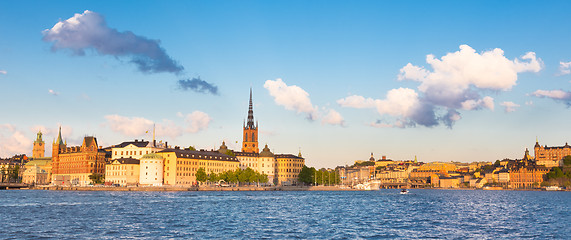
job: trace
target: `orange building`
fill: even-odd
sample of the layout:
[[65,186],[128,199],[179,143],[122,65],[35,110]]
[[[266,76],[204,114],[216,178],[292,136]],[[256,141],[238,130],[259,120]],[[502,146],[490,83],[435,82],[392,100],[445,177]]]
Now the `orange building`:
[[297,184],[298,180],[298,176],[302,169],[305,164],[305,159],[302,157],[301,152],[297,156],[290,154],[275,154],[276,161],[275,180],[276,185],[288,185]]
[[254,126],[253,108],[252,95],[252,91],[250,88],[250,96],[247,123],[244,124],[243,131],[243,143],[242,152],[253,153],[259,153],[258,136],[258,126],[257,122]]
[[518,188],[522,189],[538,187],[543,180],[544,175],[549,171],[545,166],[537,165],[535,161],[531,157],[527,148],[523,159],[517,160],[510,166],[509,173],[509,186],[512,188]]
[[61,127],[60,129],[57,141],[53,143],[52,160],[52,184],[59,185],[67,185],[71,184],[78,185],[87,185],[92,182],[89,177],[90,175],[94,174],[105,175],[105,164],[107,159],[110,158],[110,153],[98,148],[96,137],[85,137],[81,146],[67,147],[65,143],[63,143],[61,136]]
[[557,167],[564,165],[562,159],[566,156],[571,155],[571,147],[567,143],[563,146],[548,147],[547,145],[543,146],[539,145],[537,140],[534,149],[535,159],[538,165],[543,165],[548,168]]

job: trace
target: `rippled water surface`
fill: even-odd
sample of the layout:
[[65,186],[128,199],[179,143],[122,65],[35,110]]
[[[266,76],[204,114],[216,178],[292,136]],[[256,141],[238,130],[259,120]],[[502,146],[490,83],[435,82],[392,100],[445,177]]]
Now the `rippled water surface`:
[[0,239],[36,239],[40,238],[99,239],[134,238],[159,239],[163,238],[202,239],[242,239],[261,238],[284,239],[368,239],[393,238],[476,239],[496,239],[500,238],[523,239],[571,239],[571,192],[424,190],[413,190],[407,195],[400,195],[397,190],[358,192],[84,192],[62,191],[32,191],[18,190],[0,191]]

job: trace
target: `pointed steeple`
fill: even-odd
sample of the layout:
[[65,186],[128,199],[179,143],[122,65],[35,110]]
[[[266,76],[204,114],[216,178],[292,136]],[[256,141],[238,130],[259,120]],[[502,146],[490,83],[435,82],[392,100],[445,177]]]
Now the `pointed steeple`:
[[63,145],[64,143],[63,139],[62,141],[61,132],[61,125],[59,128],[58,137],[56,143],[56,144]]
[[247,124],[246,128],[250,129],[254,129],[256,128],[254,124],[253,109],[252,91],[251,87],[250,90],[249,108],[248,113]]

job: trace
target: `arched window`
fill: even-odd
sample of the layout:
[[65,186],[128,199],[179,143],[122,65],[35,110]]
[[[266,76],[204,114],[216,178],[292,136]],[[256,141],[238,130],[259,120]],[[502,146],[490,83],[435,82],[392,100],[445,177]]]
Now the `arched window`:
[[255,142],[255,132],[254,134],[253,132],[251,141],[254,142]]
[[244,136],[244,141],[247,141],[248,137],[247,138],[248,134],[246,132]]

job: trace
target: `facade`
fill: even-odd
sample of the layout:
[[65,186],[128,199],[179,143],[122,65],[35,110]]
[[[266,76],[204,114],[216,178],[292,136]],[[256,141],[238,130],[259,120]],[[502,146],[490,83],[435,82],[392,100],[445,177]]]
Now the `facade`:
[[167,185],[190,186],[197,184],[196,179],[196,172],[199,168],[203,168],[207,174],[214,173],[218,174],[227,171],[233,171],[239,168],[240,163],[236,157],[231,156],[215,151],[194,151],[187,149],[174,148],[176,149],[166,149],[156,153],[164,158],[164,184]]
[[253,108],[252,95],[252,91],[250,88],[250,95],[248,115],[247,122],[243,128],[243,143],[242,152],[251,153],[259,153],[258,136],[258,124],[254,125]]
[[298,176],[302,169],[305,164],[305,160],[299,152],[298,156],[291,154],[279,154],[275,155],[276,160],[275,181],[276,185],[293,185],[297,184],[298,180]]
[[440,177],[439,180],[439,187],[444,188],[459,188],[461,182],[459,178],[455,177]]
[[112,147],[112,159],[127,158],[141,159],[145,154],[155,153],[164,149],[164,144],[160,143],[157,144],[155,140],[151,141],[153,142],[148,141],[140,140],[135,139],[134,141],[124,142],[118,145]]
[[140,169],[139,184],[142,185],[160,186],[163,185],[164,164],[164,160],[162,156],[155,153],[150,153],[143,156],[140,160]]
[[127,186],[138,185],[139,181],[140,165],[140,160],[132,158],[121,158],[117,159],[113,159],[109,163],[105,165],[105,182],[115,184],[121,186]]
[[567,156],[571,155],[571,147],[567,143],[563,146],[548,147],[547,145],[543,146],[539,145],[537,140],[534,148],[534,152],[535,158],[537,165],[542,165],[548,168],[557,167],[563,166],[563,162],[562,159]]
[[550,170],[542,165],[538,165],[535,160],[531,158],[527,148],[523,159],[515,161],[513,165],[509,166],[509,178],[510,182],[509,187],[514,188],[525,189],[539,187],[539,185],[543,180],[544,175]]
[[24,165],[25,170],[22,176],[22,182],[28,184],[41,185],[45,185],[51,183],[51,158],[37,158],[33,159]]
[[37,134],[37,138],[34,142],[33,147],[33,151],[32,158],[43,158],[45,153],[45,143],[42,139],[42,134],[40,130]]
[[60,129],[57,141],[54,141],[52,155],[52,184],[59,185],[67,185],[71,184],[76,185],[87,185],[91,183],[89,176],[93,174],[104,175],[106,161],[111,156],[107,152],[99,148],[96,138],[91,136],[85,137],[81,146],[67,147],[65,143],[63,143],[61,136],[61,127]]
[[253,153],[239,152],[235,153],[236,157],[240,162],[240,166],[239,164],[240,169],[245,170],[246,168],[250,168],[258,173],[267,175],[269,183],[273,183],[274,182],[276,166],[276,159],[274,154],[270,150],[266,144],[261,153]]

